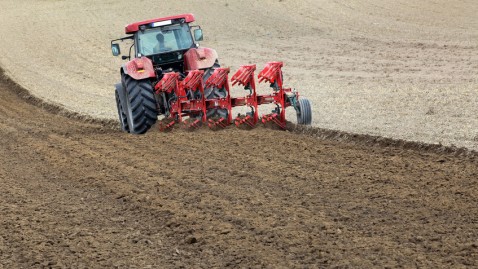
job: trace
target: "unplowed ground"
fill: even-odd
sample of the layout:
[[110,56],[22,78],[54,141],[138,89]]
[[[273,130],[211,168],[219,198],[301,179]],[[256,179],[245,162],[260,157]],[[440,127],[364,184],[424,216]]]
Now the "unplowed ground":
[[[124,27],[127,23],[182,13],[193,13],[204,31],[205,39],[200,45],[216,49],[222,66],[231,68],[231,77],[241,65],[257,64],[257,74],[268,61],[284,61],[284,84],[296,89],[312,103],[313,125],[323,128],[459,147],[478,150],[478,0],[393,0],[353,0],[341,1],[319,0],[195,0],[169,1],[145,0],[133,2],[129,0],[102,1],[80,0],[0,0],[0,64],[10,77],[30,91],[35,96],[77,112],[101,118],[116,119],[113,85],[120,80],[119,68],[125,62],[111,55],[110,40],[124,36]],[[233,94],[244,96],[244,89],[232,87]],[[127,54],[129,47],[126,42],[120,42],[123,53]],[[292,108],[289,120],[295,121]]]
[[200,130],[193,132],[176,130],[171,133],[150,132],[143,136],[133,136],[95,124],[69,119],[29,104],[11,91],[17,89],[13,84],[1,82],[0,90],[0,268],[329,268],[413,267],[442,268],[478,266],[478,211],[477,160],[472,157],[457,157],[392,148],[369,147],[323,140],[288,132],[260,128],[250,131],[231,129],[215,132]]

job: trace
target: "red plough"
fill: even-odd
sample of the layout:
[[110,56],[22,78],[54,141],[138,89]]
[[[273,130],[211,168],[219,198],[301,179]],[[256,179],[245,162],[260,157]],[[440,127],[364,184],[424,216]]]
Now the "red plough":
[[[170,93],[174,92],[178,99],[171,103],[169,116],[171,120],[168,125],[159,127],[161,131],[171,128],[175,122],[181,122],[188,128],[196,128],[206,121],[211,129],[225,128],[233,123],[238,127],[242,125],[252,128],[260,121],[264,124],[271,122],[285,130],[286,126],[285,108],[293,105],[298,111],[298,120],[301,121],[300,115],[299,98],[298,93],[289,88],[283,88],[282,62],[269,62],[258,75],[259,83],[269,83],[273,93],[266,95],[258,95],[256,91],[255,75],[256,65],[243,65],[231,78],[232,86],[242,86],[249,93],[244,97],[238,97],[232,98],[230,93],[229,68],[217,68],[207,80],[203,86],[202,79],[204,71],[192,70],[181,82],[179,73],[171,73],[165,74],[155,87],[157,93],[165,92]],[[205,99],[204,88],[211,87],[226,91],[226,96],[221,98]],[[232,107],[248,106],[251,111],[232,120]],[[227,117],[207,118],[207,111],[213,109],[227,110]],[[275,108],[271,113],[259,117],[258,105],[275,104]],[[311,118],[301,120],[309,123]]]

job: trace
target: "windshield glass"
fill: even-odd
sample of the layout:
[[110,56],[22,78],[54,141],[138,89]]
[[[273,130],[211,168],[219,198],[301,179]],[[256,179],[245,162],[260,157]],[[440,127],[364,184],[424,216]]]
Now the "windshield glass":
[[193,41],[190,32],[189,26],[186,24],[176,24],[172,25],[155,28],[148,29],[143,32],[138,32],[138,52],[146,56],[161,53],[191,48],[193,44]]

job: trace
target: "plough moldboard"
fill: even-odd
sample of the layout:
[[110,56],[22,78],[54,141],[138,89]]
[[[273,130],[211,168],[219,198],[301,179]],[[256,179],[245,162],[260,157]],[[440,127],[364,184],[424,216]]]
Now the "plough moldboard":
[[[286,108],[291,106],[295,108],[297,113],[298,124],[311,124],[311,113],[310,104],[306,98],[299,98],[299,94],[290,88],[283,88],[282,62],[268,62],[258,76],[258,83],[269,83],[272,90],[271,94],[263,95],[257,94],[255,77],[256,65],[245,65],[240,67],[229,81],[230,68],[216,68],[207,80],[203,82],[204,70],[191,70],[182,80],[179,73],[165,73],[162,78],[154,87],[157,95],[164,93],[175,96],[169,104],[169,113],[164,120],[159,123],[159,130],[164,131],[169,130],[179,122],[183,127],[190,129],[199,128],[204,122],[212,129],[225,128],[233,123],[239,127],[254,128],[260,121],[264,124],[272,123],[283,129],[286,129]],[[231,86],[240,86],[249,93],[244,97],[231,97]],[[259,116],[258,105],[271,104],[276,105],[271,113]],[[205,90],[217,90],[225,93],[223,97],[211,98],[206,98]],[[233,119],[233,107],[248,107],[250,111]],[[219,110],[225,112],[219,115],[215,113],[213,117],[208,117],[208,111]]]

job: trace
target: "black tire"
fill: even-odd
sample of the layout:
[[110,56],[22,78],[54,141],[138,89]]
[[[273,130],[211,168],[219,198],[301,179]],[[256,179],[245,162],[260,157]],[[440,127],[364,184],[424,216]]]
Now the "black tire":
[[[215,87],[204,88],[205,95],[205,99],[210,99],[223,98],[227,97],[227,92],[222,90]],[[228,118],[228,110],[226,109],[209,109],[207,112],[207,118]],[[205,73],[203,77],[203,82],[205,83],[209,77],[213,74],[215,69],[220,67],[220,63],[216,60],[213,66],[205,70]]]
[[117,106],[120,128],[124,131],[129,133],[129,128],[126,113],[125,113],[119,97],[119,94],[117,90],[115,90],[115,97]]
[[312,114],[310,102],[308,99],[304,98],[299,98],[298,103],[299,109],[297,112],[297,123],[301,125],[311,125],[312,121]]
[[125,111],[128,123],[129,132],[133,134],[144,134],[157,122],[157,110],[153,87],[148,79],[142,80],[136,80],[127,75],[124,75],[124,84],[126,95],[126,106]]
[[[227,93],[215,87],[204,88],[205,94],[205,99],[222,98],[227,97]],[[209,77],[213,74],[216,68],[220,68],[220,65],[217,60],[216,60],[213,66],[205,70],[205,72],[203,78],[203,82],[205,83]]]

